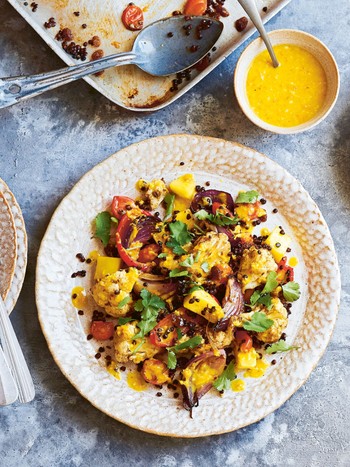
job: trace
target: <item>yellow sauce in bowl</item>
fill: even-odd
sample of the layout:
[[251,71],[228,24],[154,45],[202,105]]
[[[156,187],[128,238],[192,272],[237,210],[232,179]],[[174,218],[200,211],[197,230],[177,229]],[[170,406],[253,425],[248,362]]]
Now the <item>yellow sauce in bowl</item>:
[[252,62],[248,71],[246,86],[247,98],[252,109],[259,118],[269,124],[281,127],[293,127],[304,123],[312,119],[318,114],[324,103],[327,90],[327,80],[325,72],[321,64],[311,53],[299,46],[290,44],[281,44],[273,47],[280,65],[277,69],[273,67],[269,53],[265,51],[257,55]]

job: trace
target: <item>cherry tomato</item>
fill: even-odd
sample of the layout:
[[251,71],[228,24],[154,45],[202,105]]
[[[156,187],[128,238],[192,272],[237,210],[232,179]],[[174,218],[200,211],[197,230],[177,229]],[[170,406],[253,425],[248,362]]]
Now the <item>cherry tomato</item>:
[[129,4],[124,10],[122,14],[122,21],[125,27],[131,31],[140,30],[143,28],[143,24],[144,20],[143,16],[143,12],[141,8],[132,3],[129,3]]
[[90,332],[95,339],[100,340],[105,340],[109,339],[113,336],[114,332],[114,326],[113,322],[95,321],[93,321],[91,325]]
[[127,209],[127,207],[135,208],[136,207],[135,202],[134,200],[128,197],[124,196],[114,196],[112,202],[111,208],[113,216],[120,220],[121,218],[125,213]]
[[277,273],[277,279],[280,283],[284,283],[295,280],[294,279],[294,269],[290,266],[287,265],[287,258],[285,255],[280,261],[278,264]]
[[138,261],[142,263],[145,263],[153,261],[156,259],[160,251],[160,246],[156,244],[149,244],[151,245],[147,245],[141,249],[138,257]]
[[151,358],[144,361],[141,373],[144,379],[148,382],[155,385],[161,385],[170,381],[167,365],[163,361],[153,358]]
[[188,0],[185,6],[184,13],[185,15],[194,16],[200,16],[204,14],[207,9],[207,0]]
[[237,342],[240,347],[240,351],[244,352],[248,352],[252,347],[253,342],[251,337],[246,330],[239,330],[235,332],[235,338]]
[[168,347],[174,345],[174,344],[178,338],[176,325],[175,324],[175,318],[173,313],[168,315],[160,321],[157,325],[150,333],[150,339],[151,343],[159,347]]

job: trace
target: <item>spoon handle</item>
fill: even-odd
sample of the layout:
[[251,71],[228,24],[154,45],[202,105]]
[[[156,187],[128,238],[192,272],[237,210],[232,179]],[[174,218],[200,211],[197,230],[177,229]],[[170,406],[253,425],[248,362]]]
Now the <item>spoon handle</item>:
[[278,67],[279,63],[277,59],[269,38],[266,32],[256,5],[255,0],[237,0],[250,18],[260,35],[264,42],[272,60],[274,67]]
[[10,106],[28,98],[36,96],[42,93],[94,73],[116,66],[130,64],[136,60],[136,55],[132,51],[108,56],[97,60],[82,64],[72,66],[51,72],[28,76],[23,76],[0,78],[0,108],[4,108]]
[[2,349],[0,346],[0,406],[9,405],[16,401],[18,397],[18,389],[16,384],[14,380],[8,365],[4,354]]

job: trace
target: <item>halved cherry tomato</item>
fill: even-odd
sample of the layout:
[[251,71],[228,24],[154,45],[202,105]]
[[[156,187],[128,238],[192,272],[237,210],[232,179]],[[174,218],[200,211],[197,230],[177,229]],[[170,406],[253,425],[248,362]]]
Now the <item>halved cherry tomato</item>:
[[151,343],[159,347],[168,347],[174,345],[178,338],[177,329],[175,323],[175,318],[173,313],[172,313],[161,320],[157,325],[150,333],[150,339]]
[[112,322],[97,321],[93,321],[91,325],[90,332],[95,339],[100,340],[105,340],[109,339],[113,336],[114,332],[114,323]]
[[153,261],[156,259],[159,253],[161,248],[159,245],[155,244],[149,244],[151,245],[147,245],[141,249],[139,254],[138,259],[141,263],[145,263]]
[[168,369],[166,364],[162,361],[154,358],[151,358],[144,361],[141,373],[144,379],[148,382],[155,385],[161,385],[170,381]]
[[122,21],[125,27],[131,31],[140,30],[143,28],[144,17],[143,16],[143,12],[141,8],[132,3],[129,3],[129,4],[124,10],[122,14]]
[[200,16],[204,14],[207,9],[207,0],[188,0],[186,4],[184,9],[184,13],[185,15],[196,16]]
[[253,342],[251,337],[246,330],[239,330],[235,332],[235,338],[240,348],[240,351],[244,352],[248,352],[252,347]]
[[128,197],[124,196],[114,196],[112,202],[111,208],[113,216],[120,220],[121,218],[126,212],[128,207],[135,208],[136,206],[135,201],[132,199]]
[[290,266],[287,265],[287,258],[285,255],[280,261],[278,264],[277,273],[277,279],[280,283],[284,283],[295,280],[294,279],[294,269]]

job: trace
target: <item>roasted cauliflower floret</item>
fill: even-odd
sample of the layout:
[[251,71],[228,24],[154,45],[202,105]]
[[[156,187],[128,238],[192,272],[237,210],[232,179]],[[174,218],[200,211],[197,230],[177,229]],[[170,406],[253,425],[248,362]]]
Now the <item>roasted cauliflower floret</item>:
[[150,182],[141,179],[137,182],[136,187],[141,193],[141,197],[137,200],[139,205],[143,208],[153,210],[157,208],[161,203],[168,192],[168,190],[163,180],[159,179],[156,179]]
[[212,348],[217,349],[222,349],[226,347],[230,346],[233,341],[234,337],[233,332],[233,326],[229,325],[226,331],[216,331],[212,329],[208,329],[207,331],[207,335]]
[[139,332],[139,328],[137,326],[137,321],[133,321],[117,327],[114,337],[114,341],[115,361],[122,363],[130,360],[137,364],[148,358],[151,358],[158,353],[160,349],[151,343],[149,337],[144,337],[144,343],[140,346],[142,339],[134,339],[134,336]]
[[113,274],[107,275],[97,282],[92,288],[91,292],[96,304],[104,308],[107,313],[113,316],[118,317],[126,315],[129,311],[131,306],[131,301],[120,307],[120,303],[130,294],[139,275],[139,271],[135,268],[131,268],[128,270],[119,270]]
[[273,325],[267,330],[263,332],[257,333],[257,338],[261,341],[265,343],[271,343],[276,342],[280,339],[282,334],[286,328],[288,324],[288,316],[287,311],[283,305],[279,298],[271,298],[272,306],[269,311],[266,307],[261,305],[254,307],[253,312],[260,311],[265,313],[268,319],[270,319],[274,321]]
[[244,250],[238,273],[238,279],[242,285],[243,292],[247,289],[252,289],[257,287],[262,284],[265,284],[269,273],[277,270],[277,265],[271,253],[267,250],[262,248],[258,249],[254,246],[252,246],[248,249]]

